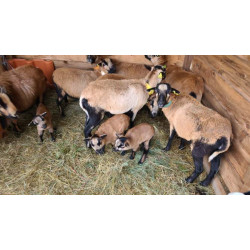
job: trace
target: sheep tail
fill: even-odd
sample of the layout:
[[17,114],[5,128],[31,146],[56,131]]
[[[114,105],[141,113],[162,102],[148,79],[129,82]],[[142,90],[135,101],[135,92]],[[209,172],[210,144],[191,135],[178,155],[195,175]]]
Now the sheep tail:
[[230,145],[230,143],[226,137],[221,137],[223,138],[218,139],[216,143],[215,144],[215,148],[216,150],[209,156],[208,161],[210,162],[216,157],[220,154],[228,150],[228,149]]

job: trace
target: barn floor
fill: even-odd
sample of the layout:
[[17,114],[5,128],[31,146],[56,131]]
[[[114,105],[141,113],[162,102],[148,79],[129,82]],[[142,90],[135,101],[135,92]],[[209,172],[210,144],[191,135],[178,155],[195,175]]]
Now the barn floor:
[[163,115],[153,119],[149,115],[147,109],[140,110],[135,123],[147,122],[153,124],[156,130],[156,135],[152,141],[149,156],[143,165],[137,165],[142,152],[137,153],[135,160],[129,160],[129,153],[124,156],[112,151],[111,146],[107,146],[105,155],[99,156],[92,150],[86,148],[83,142],[83,128],[85,116],[79,106],[78,101],[70,99],[66,109],[66,117],[61,118],[55,103],[56,95],[54,89],[46,93],[45,103],[53,113],[54,124],[57,129],[57,139],[54,143],[50,141],[49,134],[45,132],[43,145],[39,142],[36,127],[28,127],[27,125],[32,119],[35,107],[21,115],[19,124],[23,131],[20,135],[10,130],[7,137],[0,141],[0,194],[107,194],[111,195],[152,194],[164,195],[169,194],[214,194],[212,187],[205,188],[198,185],[198,181],[204,178],[204,173],[195,184],[186,184],[184,180],[194,169],[189,147],[182,151],[178,150],[179,139],[174,140],[172,151],[167,153],[161,150],[167,142],[169,124]]

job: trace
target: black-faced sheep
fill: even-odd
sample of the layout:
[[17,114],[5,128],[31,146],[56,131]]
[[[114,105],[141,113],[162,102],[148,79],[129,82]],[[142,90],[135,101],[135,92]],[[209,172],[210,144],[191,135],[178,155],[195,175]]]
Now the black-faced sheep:
[[64,111],[62,107],[62,101],[68,102],[67,96],[70,96],[74,98],[79,98],[82,91],[90,82],[94,81],[99,77],[106,74],[115,72],[115,67],[110,59],[106,58],[107,59],[102,59],[100,63],[94,68],[94,71],[88,70],[84,70],[72,68],[60,68],[56,69],[53,73],[53,79],[58,97],[57,98],[57,104],[59,108],[61,116],[65,116]]
[[97,80],[89,84],[84,90],[81,95],[80,100],[80,105],[83,110],[86,114],[86,121],[84,131],[85,138],[91,137],[90,136],[92,129],[96,127],[103,118],[106,111],[112,114],[120,114],[127,113],[131,117],[131,121],[133,122],[138,112],[147,102],[149,95],[147,88],[151,88],[154,87],[165,78],[165,68],[161,66],[155,66],[148,74],[145,78],[141,79],[121,80]]
[[116,134],[123,134],[129,127],[130,123],[130,119],[127,115],[123,114],[119,114],[114,116],[110,118],[102,124],[100,126],[98,129],[91,138],[87,138],[86,140],[88,140],[91,146],[95,151],[95,152],[99,154],[103,154],[105,151],[105,145],[111,144],[114,146],[116,139]]
[[44,93],[46,89],[47,80],[42,71],[41,70],[30,65],[25,65],[9,71],[3,72],[0,76],[0,111],[1,115],[11,118],[17,118],[16,111],[21,112],[26,110],[34,105],[37,101],[42,102]]
[[218,172],[220,163],[221,154],[227,151],[230,146],[233,137],[231,124],[229,120],[220,115],[215,111],[204,106],[198,101],[189,95],[180,94],[168,84],[158,84],[156,88],[156,93],[158,96],[158,105],[159,105],[170,124],[170,136],[168,144],[171,142],[175,133],[182,138],[191,142],[191,149],[195,167],[195,171],[185,180],[190,183],[193,182],[203,171],[203,158],[205,155],[209,155],[209,162],[211,162],[211,168],[210,172],[204,180],[200,184],[204,186],[208,186],[216,173]]
[[154,127],[151,125],[147,123],[142,123],[128,130],[125,136],[121,136],[117,135],[117,139],[115,143],[115,150],[117,151],[121,151],[123,152],[128,150],[132,150],[131,154],[130,159],[134,159],[136,151],[138,150],[141,144],[143,144],[144,148],[144,150],[141,158],[138,164],[142,164],[145,160],[149,151],[149,144],[155,133]]
[[[166,82],[170,84],[172,88],[174,88],[178,90],[183,94],[190,95],[195,98],[199,101],[201,101],[204,90],[204,82],[203,78],[196,74],[191,72],[188,72],[184,70],[179,67],[172,65],[166,68],[167,73],[165,81]],[[152,117],[155,117],[157,114],[159,109],[157,104],[157,100],[151,98],[151,102],[149,104],[149,108],[151,112]],[[180,149],[184,149],[185,147],[185,140],[181,138],[181,142],[179,148]],[[168,144],[170,145],[166,148],[166,151],[170,150],[172,144]]]
[[47,130],[48,130],[51,136],[51,140],[54,141],[55,141],[54,131],[53,127],[52,118],[50,111],[48,109],[44,104],[40,103],[37,108],[36,115],[30,123],[29,126],[32,124],[37,126],[38,135],[39,135],[41,143],[42,141],[43,143],[43,139],[44,131]]

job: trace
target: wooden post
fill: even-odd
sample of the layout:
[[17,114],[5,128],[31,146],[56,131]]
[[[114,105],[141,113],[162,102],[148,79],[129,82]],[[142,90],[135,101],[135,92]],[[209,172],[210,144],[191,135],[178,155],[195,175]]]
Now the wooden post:
[[189,71],[190,71],[191,62],[192,62],[194,56],[192,55],[186,55],[184,59],[183,68],[184,70]]

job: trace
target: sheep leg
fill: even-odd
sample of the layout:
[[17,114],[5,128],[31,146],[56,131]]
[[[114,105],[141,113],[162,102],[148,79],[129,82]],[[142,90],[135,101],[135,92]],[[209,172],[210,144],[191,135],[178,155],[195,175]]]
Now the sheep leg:
[[43,142],[43,140],[44,130],[39,130],[38,132],[40,139],[41,142]]
[[142,156],[139,162],[137,163],[139,164],[143,164],[146,159],[147,155],[149,151],[149,144],[150,140],[145,142],[144,143],[144,148]]
[[[85,138],[89,138],[91,136],[91,132],[100,122],[103,118],[104,114],[99,112],[99,113],[92,112],[90,113],[89,111],[89,116],[90,114],[88,121],[87,120],[85,126],[84,130],[84,134]],[[86,146],[89,147],[90,147],[89,143],[86,139]]]
[[130,156],[131,161],[132,160],[135,158],[135,153],[136,153],[133,149]]
[[51,136],[51,140],[54,142],[55,142],[55,137],[53,128],[49,128],[49,132]]
[[62,107],[62,103],[64,99],[66,103],[67,101],[66,102],[67,98],[67,94],[59,87],[55,84],[57,95],[57,105],[59,109],[59,111],[62,117],[63,116],[64,118],[65,114],[64,111]]
[[132,121],[134,113],[132,112],[134,111],[129,110],[131,111],[126,112],[125,114],[130,117],[130,123],[129,128],[132,128],[134,126],[134,122]]
[[181,137],[180,146],[179,144],[179,149],[182,150],[187,146],[185,145],[189,142],[188,141],[182,138]]
[[17,132],[21,132],[22,131],[19,127],[17,123],[17,119],[11,119],[12,124],[13,124],[16,131]]
[[166,146],[163,150],[168,151],[171,149],[172,142],[174,137],[176,134],[176,133],[175,129],[171,126],[170,127],[170,136],[168,142]]
[[191,183],[203,172],[203,157],[199,157],[193,156],[193,157],[195,168],[194,172],[187,178],[186,179],[185,178],[186,182]]
[[215,175],[218,171],[219,170],[220,162],[221,155],[218,155],[218,156],[214,158],[211,162],[211,166],[210,171],[206,178],[202,181],[201,180],[200,185],[204,186],[208,186],[211,182]]

